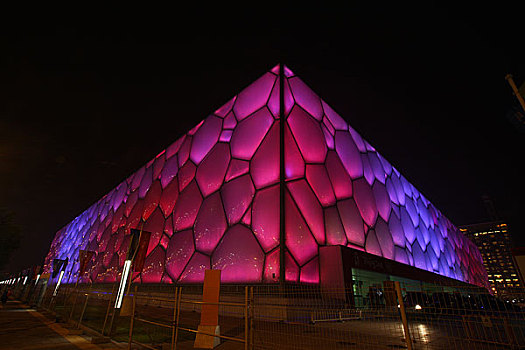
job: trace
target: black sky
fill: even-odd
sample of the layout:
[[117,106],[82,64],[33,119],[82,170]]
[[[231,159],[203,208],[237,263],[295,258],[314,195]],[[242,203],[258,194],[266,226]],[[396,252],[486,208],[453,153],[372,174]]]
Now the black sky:
[[525,246],[525,228],[521,216],[525,213],[522,165],[525,153],[525,134],[511,124],[505,115],[515,102],[503,77],[512,72],[518,84],[525,80],[525,62],[519,12],[515,4],[447,6],[441,3],[409,4],[368,2],[330,8],[321,6],[283,9],[271,4],[257,8],[208,9],[201,3],[197,9],[136,9],[133,14],[119,10],[89,9],[71,11],[66,17],[48,9],[33,16],[6,13],[0,25],[0,205],[14,211],[24,231],[23,244],[7,268],[11,273],[43,261],[55,232],[265,71],[282,60],[403,173],[431,201],[458,226],[488,219],[480,197],[489,194],[502,218],[511,221],[515,243]]

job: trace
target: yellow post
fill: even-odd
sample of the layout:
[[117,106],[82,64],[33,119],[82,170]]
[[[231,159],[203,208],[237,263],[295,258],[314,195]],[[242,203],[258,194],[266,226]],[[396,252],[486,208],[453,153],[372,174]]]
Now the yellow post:
[[525,101],[521,95],[512,78],[512,75],[508,74],[507,74],[505,78],[511,87],[523,110],[525,113]]
[[212,349],[220,344],[220,338],[208,335],[211,334],[220,335],[220,328],[218,324],[219,299],[221,270],[205,270],[202,304],[201,309],[201,318],[194,344],[194,348],[201,348]]
[[412,343],[407,320],[405,307],[399,282],[395,280],[395,288],[400,308],[401,317],[404,331],[407,348],[407,350],[412,350]]

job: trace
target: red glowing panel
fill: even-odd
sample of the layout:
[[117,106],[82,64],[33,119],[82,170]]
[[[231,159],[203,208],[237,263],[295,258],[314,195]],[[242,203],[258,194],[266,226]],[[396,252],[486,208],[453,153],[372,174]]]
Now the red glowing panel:
[[195,252],[185,268],[183,272],[180,277],[179,282],[184,283],[202,283],[204,279],[205,270],[210,269],[211,267],[210,258],[202,253]]
[[378,221],[375,227],[376,237],[380,245],[383,256],[388,259],[394,259],[394,243],[390,234],[388,225],[382,219],[378,219]]
[[304,176],[305,170],[305,164],[300,152],[287,124],[285,126],[285,169],[286,179],[294,179],[299,178]]
[[285,253],[285,280],[288,282],[297,282],[299,278],[299,268],[289,253]]
[[166,217],[171,213],[176,202],[178,197],[179,192],[178,187],[178,181],[173,181],[166,187],[162,193],[159,205],[163,212]]
[[230,180],[239,176],[245,174],[249,171],[249,162],[247,161],[240,160],[236,159],[232,159],[229,166],[228,171],[227,170],[225,181],[230,181]]
[[203,124],[195,134],[193,137],[193,141],[192,145],[190,158],[195,164],[199,164],[201,160],[202,160],[215,144],[219,137],[222,127],[222,119],[212,116],[206,118]]
[[231,141],[232,156],[241,159],[250,160],[270,128],[274,120],[269,111],[265,108],[239,123],[238,125],[234,130]]
[[400,247],[404,247],[405,245],[405,237],[401,223],[396,214],[392,213],[392,215],[390,215],[389,223],[389,230],[392,237],[393,241],[396,245]]
[[279,241],[279,186],[273,186],[270,188],[258,191],[255,197],[253,205],[253,216],[252,221],[253,227],[253,231],[259,242],[265,251],[269,251],[278,245]]
[[279,178],[280,165],[279,160],[279,122],[275,122],[252,159],[250,170],[255,187],[258,188],[265,187],[277,182]]
[[165,163],[160,175],[161,183],[162,187],[165,188],[172,180],[177,174],[178,170],[178,159],[176,155],[174,155],[174,156],[168,159]]
[[287,185],[291,193],[313,234],[319,244],[324,244],[325,242],[323,214],[322,208],[312,190],[304,180],[298,180],[300,181],[289,182]]
[[227,228],[227,224],[220,195],[217,192],[204,200],[202,204],[195,222],[195,243],[197,251],[207,254],[211,254],[223,235]]
[[178,175],[179,183],[179,189],[180,191],[184,190],[189,183],[194,179],[196,171],[196,166],[190,161],[185,164],[180,170]]
[[323,101],[322,100],[322,105],[325,113],[330,122],[330,123],[335,129],[344,131],[348,130],[348,126],[344,119],[339,116],[330,106]]
[[163,214],[158,208],[149,218],[145,223],[143,229],[151,233],[150,239],[147,252],[148,255],[158,244],[162,236],[165,224],[165,220]]
[[288,79],[285,79],[284,84],[284,108],[285,116],[288,116],[295,102],[292,95],[288,81]]
[[181,146],[185,140],[186,136],[187,135],[184,135],[181,137],[167,148],[165,154],[166,159],[168,159],[170,158],[178,152]]
[[301,108],[294,107],[288,118],[288,123],[305,161],[310,162],[323,163],[326,155],[327,149],[323,133],[318,122],[311,116]]
[[363,167],[359,151],[356,146],[349,133],[340,131],[337,131],[335,135],[335,147],[338,155],[343,165],[350,176],[354,179],[363,176]]
[[306,167],[306,177],[308,182],[314,191],[317,197],[323,206],[327,206],[335,204],[336,199],[331,185],[329,177],[324,165],[308,164]]
[[179,167],[181,167],[185,164],[188,159],[190,154],[190,150],[192,142],[192,138],[193,137],[190,136],[186,137],[178,153],[177,152],[178,157],[178,161]]
[[156,209],[160,202],[162,191],[161,185],[159,181],[155,181],[150,188],[144,200],[144,205],[143,220],[147,220],[151,213]]
[[237,121],[233,113],[233,111],[226,116],[224,120],[223,127],[225,129],[233,129],[237,125]]
[[390,199],[385,186],[381,183],[375,182],[372,189],[374,196],[377,209],[380,216],[386,221],[388,221],[390,213]]
[[247,174],[224,184],[221,190],[221,194],[223,199],[224,207],[228,220],[229,225],[232,225],[238,222],[242,217],[251,203],[255,190],[250,178]]
[[297,77],[288,79],[292,92],[296,102],[307,111],[315,118],[318,120],[321,120],[323,115],[323,111],[319,97],[301,80]]
[[148,191],[151,185],[153,179],[152,178],[153,168],[149,167],[145,172],[138,191],[139,191],[139,198],[144,198]]
[[380,245],[378,241],[374,230],[370,230],[367,234],[365,248],[366,252],[370,253],[375,255],[382,256],[382,253]]
[[144,267],[141,276],[143,283],[158,283],[161,279],[164,272],[165,254],[164,250],[160,246],[156,246],[158,247],[145,259]]
[[347,241],[346,235],[336,207],[324,208],[326,231],[326,237],[328,245],[346,245]]
[[352,183],[350,178],[336,153],[330,151],[327,156],[326,165],[327,170],[337,199],[343,199],[348,198],[352,196]]
[[[285,223],[286,227],[286,244],[293,257],[302,265],[317,254],[317,244],[303,218],[289,195],[287,195],[285,205],[286,205],[287,219]],[[288,264],[285,265],[288,269]]]
[[173,213],[174,230],[179,231],[193,226],[196,217],[199,209],[202,202],[202,197],[200,193],[199,188],[194,180],[185,190],[181,192],[176,203]]
[[198,183],[202,193],[205,197],[218,190],[223,183],[224,179],[230,159],[230,150],[228,144],[218,143],[215,146],[204,160],[199,166],[197,170],[196,177],[197,183]]
[[311,261],[301,268],[300,281],[301,283],[312,284],[318,284],[319,282],[319,259],[316,257]]
[[263,281],[266,282],[278,282],[280,274],[279,267],[279,249],[275,249],[274,251],[266,255],[265,263]]
[[262,280],[262,275],[264,264],[264,254],[252,233],[249,229],[242,225],[235,225],[226,232],[223,239],[216,249],[212,256],[212,268],[221,270],[221,280],[224,282],[254,282]]
[[144,175],[146,169],[145,166],[143,166],[133,175],[133,179],[131,183],[131,190],[134,191],[139,188],[141,182]]
[[279,79],[277,79],[274,84],[267,106],[275,118],[279,118],[280,108],[280,84]]
[[359,179],[353,182],[354,199],[360,211],[362,217],[367,225],[371,226],[374,224],[378,214],[376,205],[374,197],[372,190],[370,186],[367,182],[362,179]]
[[166,253],[166,270],[173,280],[177,280],[194,252],[194,242],[192,230],[185,230],[187,231],[182,231],[175,234],[171,237]]
[[162,154],[156,158],[153,167],[153,180],[154,180],[158,179],[163,169],[165,162],[165,154]]
[[346,200],[340,201],[337,204],[338,211],[343,224],[348,241],[356,245],[360,246],[364,246],[365,239],[363,225],[363,221],[358,209],[355,203],[351,198]]
[[265,105],[269,98],[272,88],[277,77],[271,73],[267,73],[241,92],[238,96],[234,106],[234,112],[238,119],[242,120]]
[[224,118],[231,110],[234,104],[236,97],[234,97],[221,107],[215,111],[215,114],[219,116]]

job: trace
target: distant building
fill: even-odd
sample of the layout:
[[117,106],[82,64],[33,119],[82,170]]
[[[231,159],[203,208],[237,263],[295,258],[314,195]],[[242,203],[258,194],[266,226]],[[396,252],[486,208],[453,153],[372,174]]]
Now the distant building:
[[483,259],[483,263],[487,272],[491,290],[498,296],[505,298],[512,297],[523,293],[523,280],[520,274],[515,260],[511,251],[512,243],[507,223],[501,221],[488,222],[463,226],[459,229],[476,244],[480,251]]
[[522,289],[525,295],[525,288],[524,284],[525,278],[525,247],[516,247],[511,249],[511,252],[518,269],[518,275],[520,279],[521,277],[521,284],[524,288]]

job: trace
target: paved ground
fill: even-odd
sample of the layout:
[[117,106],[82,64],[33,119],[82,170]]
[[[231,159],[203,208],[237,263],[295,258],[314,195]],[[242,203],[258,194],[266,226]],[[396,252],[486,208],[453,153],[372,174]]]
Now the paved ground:
[[81,335],[71,335],[66,327],[48,319],[40,313],[16,301],[9,301],[5,307],[0,306],[0,349],[28,350],[53,349],[65,350],[72,349],[90,349],[94,350],[105,349],[117,349],[121,347],[111,343],[100,345],[91,344],[89,337]]
[[[343,322],[320,322],[313,324],[302,322],[282,322],[258,320],[254,321],[254,343],[256,349],[288,349],[293,350],[342,349],[402,349],[406,347],[402,325],[398,318],[368,318]],[[0,307],[0,349],[14,349],[18,350],[31,349],[110,349],[127,348],[127,343],[91,344],[89,335],[73,335],[65,324],[55,322],[50,315],[38,312],[16,301],[10,301],[5,308]],[[421,320],[410,319],[410,332],[414,341],[414,349],[460,349],[464,350],[505,349],[509,347],[484,342],[468,341],[460,318],[440,319],[420,316]],[[173,316],[173,310],[151,305],[137,307],[137,317],[169,324]],[[240,317],[220,316],[221,335],[238,338],[244,338],[244,321]],[[137,320],[134,328],[142,338],[165,336],[171,339],[171,331],[159,327],[148,329]],[[200,314],[191,310],[182,310],[180,318],[182,326],[193,329],[199,324]],[[193,337],[180,332],[177,350],[186,350],[193,349]],[[244,344],[225,340],[216,350],[244,350]],[[122,339],[127,339],[129,317],[120,332]],[[505,334],[501,329],[497,332],[494,325],[481,331],[486,332],[491,331],[498,335]],[[104,311],[106,303],[102,303]],[[140,348],[135,344],[134,349]],[[487,333],[486,336],[494,337]]]

